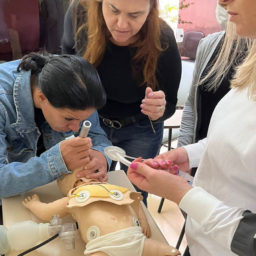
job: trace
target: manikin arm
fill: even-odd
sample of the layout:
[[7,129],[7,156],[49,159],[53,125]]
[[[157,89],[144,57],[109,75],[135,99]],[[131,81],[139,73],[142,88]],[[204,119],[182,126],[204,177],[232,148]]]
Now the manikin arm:
[[50,222],[52,218],[54,215],[58,215],[59,219],[67,215],[68,214],[67,207],[66,208],[69,199],[68,197],[64,197],[55,201],[48,203],[44,203],[40,201],[39,197],[35,194],[35,195],[27,197],[22,203],[26,208],[30,210],[33,214],[41,220],[48,222]]

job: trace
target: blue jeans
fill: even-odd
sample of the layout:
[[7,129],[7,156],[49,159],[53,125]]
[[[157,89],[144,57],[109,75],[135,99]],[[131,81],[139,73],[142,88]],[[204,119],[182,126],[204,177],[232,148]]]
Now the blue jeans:
[[2,206],[0,204],[0,225],[4,224],[3,223],[2,214]]
[[[152,123],[155,130],[155,134],[153,131],[149,119],[147,119],[136,122],[130,125],[125,126],[119,129],[112,128],[107,126],[101,121],[101,126],[107,134],[108,138],[114,146],[120,147],[125,150],[126,154],[133,157],[141,157],[145,159],[150,158],[154,158],[159,152],[161,146],[163,134],[163,123]],[[147,199],[147,193],[137,188],[136,189],[142,193],[143,197],[143,202],[147,205],[146,201]],[[121,164],[121,169],[127,172],[127,166]]]

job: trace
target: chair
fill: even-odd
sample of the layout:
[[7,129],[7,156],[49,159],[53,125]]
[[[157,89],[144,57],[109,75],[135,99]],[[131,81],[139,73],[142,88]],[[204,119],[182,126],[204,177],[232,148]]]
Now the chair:
[[55,54],[61,54],[61,42],[63,31],[64,21],[64,17],[67,9],[71,0],[40,0],[40,48],[43,48],[47,50],[47,52]]
[[184,37],[182,43],[178,43],[181,56],[189,58],[191,60],[195,60],[197,48],[200,41],[206,35],[202,32],[198,31],[187,31],[184,33]]
[[7,61],[20,58],[22,55],[32,51],[37,51],[39,48],[39,8],[38,1],[32,0],[1,0],[0,3],[0,60]]
[[50,53],[56,54],[60,53],[61,49],[60,47],[63,30],[64,16],[70,0],[0,0],[0,61],[8,61],[21,58],[24,55],[31,52],[36,52],[44,50]]

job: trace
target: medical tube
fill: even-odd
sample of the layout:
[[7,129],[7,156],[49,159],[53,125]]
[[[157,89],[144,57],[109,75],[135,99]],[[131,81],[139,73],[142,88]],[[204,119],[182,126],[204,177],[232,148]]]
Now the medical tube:
[[87,137],[89,131],[91,126],[91,122],[87,120],[85,120],[82,125],[81,130],[79,136],[85,138],[83,137]]

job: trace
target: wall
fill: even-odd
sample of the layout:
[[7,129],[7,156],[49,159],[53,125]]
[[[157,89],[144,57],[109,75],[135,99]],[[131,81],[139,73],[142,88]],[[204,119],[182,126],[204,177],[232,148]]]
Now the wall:
[[[192,22],[192,24],[180,24],[179,23],[178,28],[183,28],[184,32],[192,30],[196,31],[200,31],[207,35],[214,32],[220,31],[220,27],[218,23],[217,22],[215,14],[215,10],[217,2],[216,0],[187,0],[182,2],[188,3],[192,2],[194,3],[187,8],[182,9],[179,13],[181,20],[188,21]],[[181,2],[183,1],[181,0],[179,1]]]

